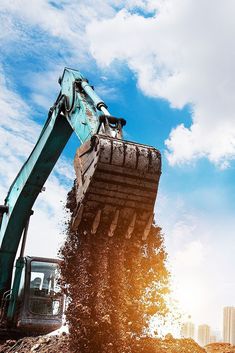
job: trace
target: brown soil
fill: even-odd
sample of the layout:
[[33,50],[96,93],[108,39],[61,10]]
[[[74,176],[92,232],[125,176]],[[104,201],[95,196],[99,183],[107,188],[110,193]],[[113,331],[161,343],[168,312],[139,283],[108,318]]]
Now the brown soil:
[[[137,350],[140,346],[143,353],[235,353],[235,347],[225,343],[214,343],[207,345],[204,349],[197,345],[193,340],[187,339],[175,339],[171,338],[163,340],[157,339],[151,339],[149,338],[140,340],[137,345]],[[59,336],[41,336],[33,338],[25,338],[17,341],[13,340],[9,340],[0,346],[0,353],[29,353],[33,352],[48,353],[71,353],[69,346],[69,335],[63,334]]]
[[205,347],[207,352],[208,353],[235,353],[235,346],[233,346],[227,343],[212,343],[210,344],[209,344]]
[[[68,336],[66,335],[61,335],[59,336],[42,336],[35,338],[26,338],[18,341],[8,340],[4,345],[0,346],[0,353],[28,353],[32,352],[49,353],[71,353],[71,350],[69,349]],[[206,351],[197,345],[193,340],[185,339],[179,340],[170,338],[172,339],[161,340],[155,339],[144,339],[140,341],[136,345],[136,349],[132,352],[138,352],[141,345],[141,351],[145,353],[206,353]],[[121,349],[117,353],[122,353]],[[79,351],[79,353],[83,353],[83,351]],[[222,353],[223,351],[219,352]]]
[[0,353],[27,353],[31,352],[46,353],[70,353],[68,339],[68,335],[64,334],[59,336],[41,336],[33,338],[31,337],[24,338],[17,341],[13,340],[7,340],[4,344],[0,345]]

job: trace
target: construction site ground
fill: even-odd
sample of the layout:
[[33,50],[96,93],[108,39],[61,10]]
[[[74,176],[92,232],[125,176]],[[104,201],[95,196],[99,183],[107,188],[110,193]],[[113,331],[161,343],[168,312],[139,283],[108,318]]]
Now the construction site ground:
[[[190,339],[175,339],[171,338],[162,340],[158,339],[146,339],[139,343],[142,348],[142,352],[147,353],[235,353],[235,347],[225,343],[215,343],[207,345],[204,349],[192,340]],[[69,334],[64,333],[60,335],[48,336],[50,335],[31,338],[30,337],[18,340],[8,340],[0,346],[0,353],[28,353],[32,352],[49,353],[72,353],[69,347]]]
[[[25,338],[17,341],[11,340],[6,341],[6,343],[0,346],[0,353],[27,353],[31,352],[50,353],[72,353],[69,348],[69,335],[63,334],[64,335],[48,336],[41,336],[33,338]],[[143,339],[140,343],[141,351],[145,353],[206,353],[206,351],[195,343],[192,339],[176,339],[170,338],[172,339],[159,340],[161,339]],[[102,353],[101,351],[96,353]],[[116,353],[122,353],[121,351]],[[223,351],[219,352],[222,353]]]

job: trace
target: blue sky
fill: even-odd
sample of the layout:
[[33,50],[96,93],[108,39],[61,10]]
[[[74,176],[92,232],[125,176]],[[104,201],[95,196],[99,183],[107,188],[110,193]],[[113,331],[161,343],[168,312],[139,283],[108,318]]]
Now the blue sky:
[[[184,312],[191,315],[195,323],[209,323],[214,329],[222,325],[222,306],[234,304],[234,254],[235,246],[234,233],[235,219],[234,183],[235,131],[234,111],[235,79],[235,51],[232,45],[235,32],[234,18],[235,6],[233,1],[228,0],[222,9],[219,1],[168,0],[86,1],[65,0],[57,2],[42,0],[32,1],[0,1],[0,100],[2,112],[0,120],[0,191],[2,201],[13,179],[34,145],[49,108],[54,102],[59,90],[57,81],[65,66],[79,69],[89,80],[108,105],[111,114],[126,118],[125,138],[155,146],[163,153],[163,171],[156,207],[156,222],[163,227],[177,295]],[[38,199],[31,224],[27,252],[35,255],[54,256],[63,239],[62,225],[65,218],[63,204],[74,177],[72,162],[78,142],[76,138],[72,137],[46,186],[47,190]]]

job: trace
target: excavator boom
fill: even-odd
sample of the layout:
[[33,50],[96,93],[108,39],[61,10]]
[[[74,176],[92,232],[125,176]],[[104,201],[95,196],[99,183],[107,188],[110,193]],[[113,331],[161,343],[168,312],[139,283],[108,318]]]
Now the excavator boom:
[[[66,68],[60,81],[61,87],[61,91],[54,106],[50,109],[48,118],[45,124],[37,142],[32,152],[18,174],[11,187],[5,200],[5,204],[2,208],[4,212],[2,218],[0,229],[0,299],[6,290],[10,290],[13,265],[22,234],[32,210],[33,205],[38,195],[42,190],[43,186],[62,152],[72,133],[74,131],[82,143],[91,137],[97,131],[99,123],[97,109],[105,106],[104,102],[95,94],[79,71],[68,69]],[[91,95],[91,97],[87,95],[82,87],[84,87]]]

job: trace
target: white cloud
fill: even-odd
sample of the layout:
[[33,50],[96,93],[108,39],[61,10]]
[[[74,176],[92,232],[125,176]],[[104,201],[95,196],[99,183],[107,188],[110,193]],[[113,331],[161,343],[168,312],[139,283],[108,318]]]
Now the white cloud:
[[[79,0],[63,1],[59,3],[46,0],[40,0],[29,2],[26,0],[16,0],[10,1],[2,0],[0,5],[2,29],[6,29],[4,37],[11,41],[11,35],[14,33],[15,38],[20,38],[21,42],[33,33],[33,29],[37,29],[37,35],[35,39],[35,46],[30,45],[32,50],[39,45],[38,38],[42,38],[42,40],[49,50],[54,41],[55,46],[59,40],[65,43],[61,51],[61,55],[66,54],[69,49],[73,49],[76,57],[82,58],[82,54],[87,54],[87,42],[84,33],[85,27],[88,22],[100,16],[105,18],[114,14],[113,5],[114,1],[108,1],[105,3],[101,0],[87,0],[86,2]],[[51,36],[51,39],[46,41],[46,36]]]
[[29,72],[22,78],[23,82],[29,89],[31,93],[31,98],[34,105],[35,103],[39,106],[45,109],[46,113],[55,101],[59,91],[60,87],[58,83],[59,77],[63,74],[63,69],[60,64],[55,64],[52,69],[48,69],[47,71],[41,72]]
[[204,255],[205,249],[201,241],[195,240],[188,243],[180,250],[176,253],[174,263],[176,267],[176,272],[180,266],[180,269],[185,268],[183,267],[190,269],[190,270],[195,267],[199,267],[201,268],[202,263],[205,257]]
[[[107,18],[115,14],[114,6],[120,6],[120,2],[116,1],[88,0],[85,2],[81,0],[67,0],[59,2],[46,0],[39,0],[31,2],[24,0],[16,0],[10,1],[2,0],[0,3],[0,42],[2,49],[0,53],[0,58],[3,58],[5,65],[8,69],[8,76],[18,84],[18,82],[29,90],[29,97],[33,103],[42,108],[48,110],[55,100],[58,90],[57,80],[62,73],[65,66],[73,67],[82,71],[84,67],[94,71],[94,61],[91,57],[89,52],[88,43],[85,33],[85,28],[88,23],[95,19],[101,18]],[[17,66],[8,65],[9,58],[17,52],[18,57]],[[25,66],[25,59],[32,57],[32,60],[27,60]]]
[[[111,1],[98,3],[91,0],[85,4],[81,1],[62,2],[58,4],[44,0],[30,4],[26,1],[1,1],[2,44],[7,42],[7,50],[15,50],[15,44],[20,52],[29,51],[48,57],[48,72],[30,74],[27,80],[31,90],[31,97],[34,102],[45,109],[50,105],[55,92],[54,79],[61,72],[61,68],[69,61],[72,65],[79,62],[79,66],[90,61],[88,44],[90,39],[92,52],[100,65],[108,65],[115,59],[125,60],[137,76],[139,86],[146,94],[167,99],[173,107],[181,108],[188,103],[192,103],[192,125],[188,128],[181,124],[173,130],[166,141],[168,161],[172,164],[181,163],[202,157],[206,157],[223,168],[229,167],[229,160],[234,159],[235,141],[234,143],[235,130],[233,122],[234,67],[233,50],[228,51],[233,38],[234,28],[232,12],[234,5],[231,0],[219,11],[220,2],[202,1],[197,2],[180,0],[154,1],[147,0]],[[50,47],[62,48],[59,56],[50,55]],[[146,13],[151,12],[156,15],[145,17],[137,14],[136,8]],[[32,37],[33,29],[37,29],[37,40]],[[125,6],[128,10],[115,11]],[[88,37],[84,32],[88,24]],[[48,86],[42,91],[42,86]],[[213,5],[213,11],[209,10]],[[197,25],[200,18],[200,26]]]
[[187,104],[191,104],[192,116],[192,122],[189,128],[182,125],[177,126],[166,141],[168,161],[173,165],[204,157],[223,167],[227,167],[230,160],[234,159],[235,153],[234,97],[235,93],[235,51],[232,44],[235,33],[234,13],[235,7],[233,0],[229,0],[222,4],[221,1],[165,0],[167,1],[148,1],[132,2],[132,6],[139,3],[143,10],[149,3],[149,9],[156,10],[156,15],[148,18],[126,10],[120,10],[113,18],[94,21],[87,26],[87,34],[90,41],[90,50],[100,66],[110,65],[114,60],[124,60],[137,76],[139,86],[146,95],[168,99],[172,107],[181,108]]

